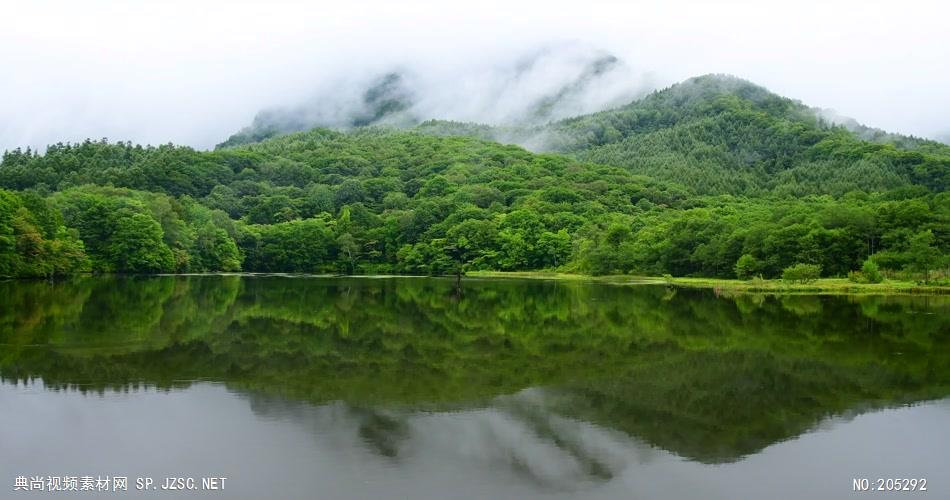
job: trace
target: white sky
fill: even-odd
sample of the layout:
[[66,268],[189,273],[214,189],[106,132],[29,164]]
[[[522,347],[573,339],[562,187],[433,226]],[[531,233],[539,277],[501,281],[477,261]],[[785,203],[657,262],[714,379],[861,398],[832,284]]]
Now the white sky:
[[443,72],[510,60],[546,44],[576,41],[611,52],[656,83],[665,85],[703,73],[731,73],[810,105],[830,108],[870,126],[921,136],[950,134],[950,3],[937,1],[706,1],[518,1],[424,2],[410,0],[313,2],[218,0],[159,1],[85,0],[0,0],[0,150],[91,137],[156,144],[174,142],[207,149],[248,123],[260,108],[294,104],[312,96],[315,88],[344,75],[381,71],[402,63]]

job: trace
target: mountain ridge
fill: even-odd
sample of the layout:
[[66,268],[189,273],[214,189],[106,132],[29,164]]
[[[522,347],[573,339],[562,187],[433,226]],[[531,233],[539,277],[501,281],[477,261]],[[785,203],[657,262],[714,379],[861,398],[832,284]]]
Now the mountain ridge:
[[416,128],[433,135],[467,135],[502,142],[518,143],[535,151],[566,153],[584,161],[627,167],[634,173],[689,186],[698,194],[776,193],[797,196],[812,192],[842,195],[854,189],[877,191],[921,184],[932,190],[946,190],[950,168],[950,148],[937,142],[887,133],[851,122],[849,127],[829,121],[819,112],[795,100],[779,96],[758,85],[730,75],[702,75],[654,92],[624,106],[553,122],[545,126],[525,128],[429,121]]
[[[816,274],[864,279],[860,271],[868,260],[888,272],[925,281],[948,274],[950,247],[950,157],[939,143],[870,143],[841,125],[829,123],[806,106],[734,77],[706,76],[657,92],[617,109],[534,126],[491,127],[451,122],[428,122],[412,128],[359,127],[344,131],[314,129],[207,152],[171,145],[148,147],[102,141],[50,146],[44,154],[17,150],[4,153],[0,174],[0,276],[51,276],[85,272],[170,272],[225,271],[446,274],[470,269],[511,271],[549,269],[589,273],[732,277],[777,277],[797,264],[809,264]],[[500,134],[538,141],[556,152],[540,153],[497,142]],[[385,103],[392,93],[379,92],[376,102]]]
[[598,49],[578,44],[546,47],[524,54],[510,62],[480,68],[477,64],[449,75],[408,65],[394,66],[369,77],[354,76],[336,83],[296,106],[261,110],[251,123],[219,144],[218,148],[254,142],[281,134],[319,128],[348,129],[372,125],[390,125],[410,127],[432,118],[478,118],[487,123],[531,126],[621,104],[642,93],[644,88],[633,81],[640,78],[618,57]]

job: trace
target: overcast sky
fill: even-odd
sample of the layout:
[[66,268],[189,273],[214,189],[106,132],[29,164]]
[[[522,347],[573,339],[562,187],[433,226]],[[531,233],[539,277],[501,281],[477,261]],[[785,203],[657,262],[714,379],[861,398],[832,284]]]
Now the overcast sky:
[[646,81],[661,86],[704,73],[729,73],[754,81],[778,93],[852,117],[866,125],[930,138],[950,133],[950,7],[939,1],[706,1],[519,1],[423,2],[410,0],[313,2],[218,0],[157,1],[75,0],[65,2],[0,0],[0,149],[104,137],[153,144],[173,142],[207,149],[248,123],[260,108],[293,104],[314,96],[314,90],[346,75],[372,73],[403,64],[445,75],[506,62],[545,45],[577,42],[615,54],[638,74],[633,85]]

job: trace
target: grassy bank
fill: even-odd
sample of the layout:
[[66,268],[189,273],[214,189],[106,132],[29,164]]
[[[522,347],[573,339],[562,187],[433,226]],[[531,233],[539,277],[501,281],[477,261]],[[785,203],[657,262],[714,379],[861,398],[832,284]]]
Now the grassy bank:
[[571,281],[590,281],[620,284],[666,284],[679,287],[694,288],[708,288],[722,291],[756,293],[780,293],[837,294],[950,294],[950,287],[942,286],[921,285],[910,281],[886,280],[882,283],[876,284],[855,283],[843,278],[824,278],[806,284],[790,283],[779,280],[756,280],[748,281],[729,279],[677,277],[655,277],[624,275],[598,276],[552,272],[509,272],[475,271],[465,274],[469,277],[545,279]]

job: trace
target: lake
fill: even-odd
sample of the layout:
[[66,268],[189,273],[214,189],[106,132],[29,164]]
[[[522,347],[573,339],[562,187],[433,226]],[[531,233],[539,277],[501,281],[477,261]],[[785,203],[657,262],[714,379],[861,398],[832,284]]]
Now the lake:
[[[870,496],[950,498],[946,477],[950,454],[950,296],[897,296],[739,295],[661,286],[508,279],[464,279],[459,289],[452,278],[335,278],[287,276],[88,277],[61,283],[0,281],[0,498],[97,498],[96,491],[47,491],[63,484],[85,485],[83,478],[128,480],[127,491],[108,493],[121,498],[446,498],[829,499]],[[855,492],[855,480],[868,479],[874,489],[878,479],[926,479],[927,492]]]

